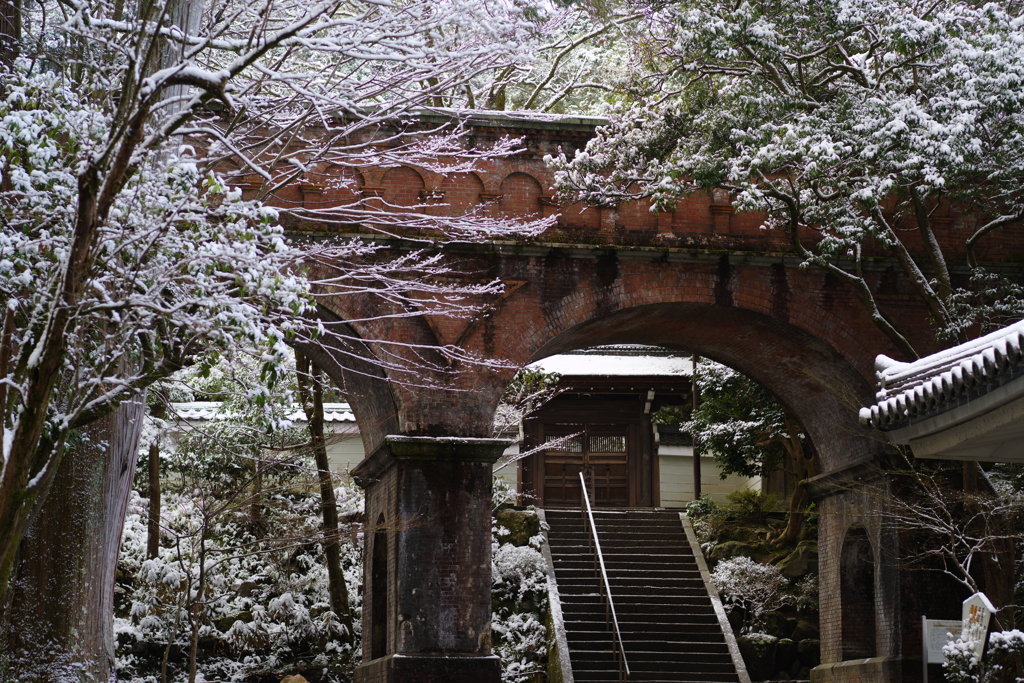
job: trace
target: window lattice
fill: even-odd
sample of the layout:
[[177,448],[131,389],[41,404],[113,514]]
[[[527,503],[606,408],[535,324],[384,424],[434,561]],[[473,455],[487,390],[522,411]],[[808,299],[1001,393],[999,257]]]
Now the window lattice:
[[[582,435],[578,435],[571,438],[562,440],[561,442],[552,446],[547,450],[567,453],[584,453],[583,448],[584,444]],[[546,443],[552,443],[562,437],[548,437]]]
[[590,436],[590,452],[599,453],[626,453],[626,436]]

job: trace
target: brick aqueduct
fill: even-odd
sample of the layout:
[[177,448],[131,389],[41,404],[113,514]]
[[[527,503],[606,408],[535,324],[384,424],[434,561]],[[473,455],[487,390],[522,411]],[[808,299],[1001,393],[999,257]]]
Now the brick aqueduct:
[[[368,457],[355,473],[367,489],[367,520],[379,530],[366,536],[363,661],[357,681],[498,683],[499,669],[490,647],[490,466],[506,444],[489,438],[492,414],[514,369],[447,363],[431,356],[428,346],[447,344],[518,366],[546,356],[589,346],[626,343],[656,345],[709,357],[732,366],[762,383],[794,413],[813,442],[819,474],[811,486],[819,514],[822,665],[812,673],[817,681],[891,680],[920,675],[920,638],[915,627],[930,605],[897,564],[896,533],[880,525],[878,488],[887,486],[877,467],[884,439],[858,425],[856,407],[872,402],[875,354],[901,355],[873,324],[848,287],[816,268],[801,269],[784,233],[763,230],[760,215],[734,214],[727,198],[698,193],[680,202],[675,211],[653,215],[641,201],[611,207],[557,206],[543,155],[582,147],[593,132],[595,120],[567,119],[534,120],[491,114],[472,120],[472,137],[484,141],[506,135],[522,136],[526,149],[512,157],[482,162],[477,172],[446,176],[406,166],[364,169],[356,191],[324,189],[324,178],[314,176],[277,197],[282,204],[316,209],[363,196],[437,215],[487,203],[492,214],[559,216],[556,225],[538,238],[516,242],[448,245],[450,256],[469,280],[505,282],[504,294],[479,299],[483,311],[471,319],[449,319],[394,309],[374,298],[323,294],[320,314],[329,332],[322,347],[306,350],[347,393],[359,421]],[[930,351],[928,314],[892,263],[879,259],[868,274],[881,306],[910,330],[918,330],[917,347]],[[418,364],[425,376],[413,382],[400,368],[361,360],[360,354],[399,357]],[[957,217],[936,221],[943,241],[962,244],[972,226]],[[289,226],[307,239],[332,239],[354,231],[304,222]],[[982,248],[992,252],[1024,237],[1020,231],[1007,231]],[[854,569],[851,557],[870,558],[867,568]],[[412,248],[395,239],[393,249]]]

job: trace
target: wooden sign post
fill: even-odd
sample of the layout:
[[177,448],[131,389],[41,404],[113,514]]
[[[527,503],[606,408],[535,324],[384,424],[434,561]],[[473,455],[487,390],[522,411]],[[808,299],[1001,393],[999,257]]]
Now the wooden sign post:
[[981,662],[984,654],[992,615],[996,610],[984,593],[978,592],[967,599],[963,602],[962,617],[962,628],[961,639],[965,642],[969,642],[973,648],[976,659]]

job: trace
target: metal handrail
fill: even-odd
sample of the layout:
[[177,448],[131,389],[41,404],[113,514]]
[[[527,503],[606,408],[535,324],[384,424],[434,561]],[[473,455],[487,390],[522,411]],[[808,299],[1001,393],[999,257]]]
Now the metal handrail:
[[615,653],[618,666],[619,682],[626,683],[630,678],[630,671],[615,610],[602,552],[599,541],[593,516],[585,478],[583,472],[580,472],[582,499],[581,512],[584,516],[585,525],[588,520],[591,532],[591,545],[595,553],[595,570],[599,569],[602,581],[602,585],[606,611],[606,625],[613,626]]

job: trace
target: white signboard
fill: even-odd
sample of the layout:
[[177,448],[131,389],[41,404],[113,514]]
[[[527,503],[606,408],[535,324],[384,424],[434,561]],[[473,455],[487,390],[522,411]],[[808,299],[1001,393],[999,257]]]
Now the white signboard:
[[963,602],[962,619],[962,629],[961,638],[966,642],[970,642],[973,647],[975,655],[980,662],[984,653],[990,620],[992,615],[996,610],[988,599],[982,592],[973,595]]
[[940,664],[945,662],[943,648],[949,641],[958,637],[961,633],[962,621],[929,619],[923,618],[923,625],[924,648],[927,664]]

